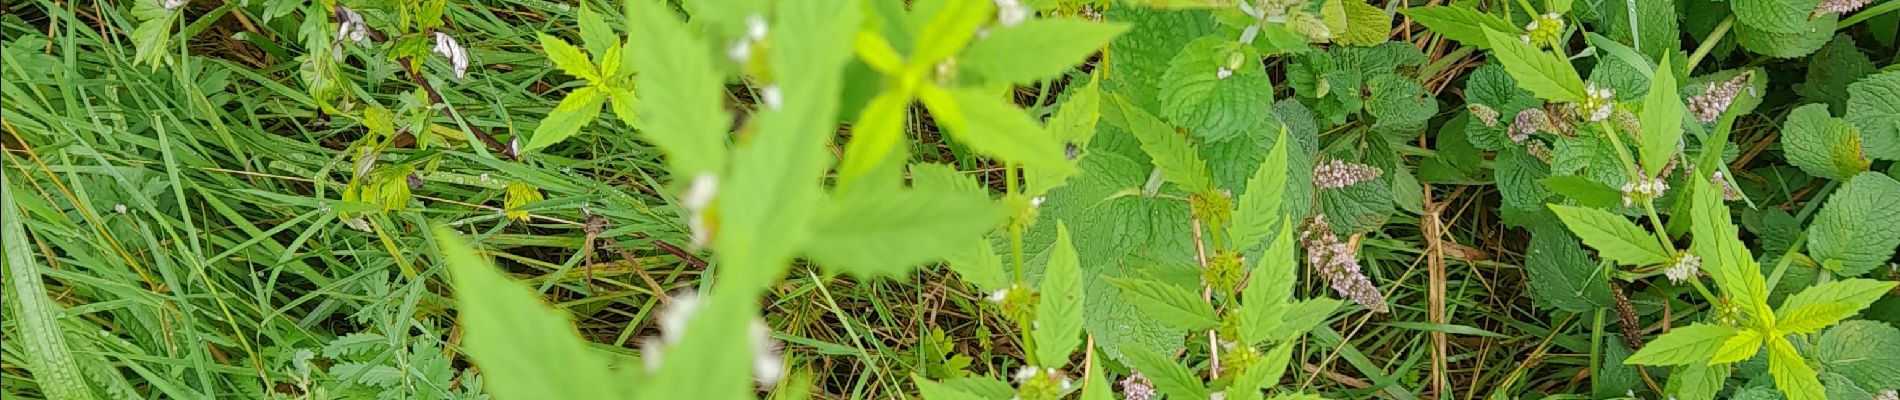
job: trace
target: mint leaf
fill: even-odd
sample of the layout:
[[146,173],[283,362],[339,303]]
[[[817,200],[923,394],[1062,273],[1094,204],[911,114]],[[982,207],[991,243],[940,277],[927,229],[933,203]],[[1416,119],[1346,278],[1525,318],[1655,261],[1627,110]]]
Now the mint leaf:
[[1546,223],[1531,224],[1531,240],[1526,250],[1525,263],[1534,301],[1544,307],[1574,312],[1584,312],[1607,306],[1611,303],[1608,279],[1584,252],[1576,238],[1559,226],[1557,220]]
[[1862,150],[1859,133],[1853,125],[1845,120],[1829,116],[1826,104],[1810,104],[1796,108],[1790,114],[1783,126],[1782,141],[1789,162],[1814,176],[1835,179],[1845,179],[1867,169],[1867,163],[1861,156]]
[[1852,84],[1848,88],[1849,96],[1844,116],[1861,130],[1867,155],[1873,158],[1900,160],[1900,71],[1891,71],[1873,75]]
[[[1186,129],[1195,137],[1211,142],[1221,142],[1237,136],[1265,131],[1275,124],[1271,114],[1258,112],[1272,103],[1272,83],[1260,65],[1257,57],[1238,43],[1222,37],[1209,36],[1193,41],[1171,60],[1160,81],[1161,116]],[[1237,57],[1242,61],[1237,65],[1231,65],[1231,57]]]
[[1625,360],[1625,364],[1662,366],[1686,364],[1703,361],[1711,357],[1719,345],[1738,332],[1735,328],[1700,323],[1677,328],[1651,341]]
[[[1520,88],[1508,72],[1499,63],[1489,63],[1473,71],[1468,77],[1464,92],[1468,112],[1473,113],[1473,119],[1465,127],[1466,138],[1475,148],[1494,152],[1518,144],[1508,136],[1508,130],[1517,115],[1524,110],[1542,107],[1544,103],[1529,92]],[[1482,120],[1472,111],[1481,106],[1497,116],[1494,120]]]
[[1520,34],[1518,27],[1502,18],[1461,6],[1434,6],[1430,7],[1411,7],[1402,9],[1401,13],[1427,28],[1448,38],[1481,49],[1489,49],[1490,45],[1484,33],[1485,28],[1512,35]]
[[1834,194],[1816,215],[1808,230],[1809,253],[1819,263],[1839,262],[1840,270],[1834,272],[1843,276],[1859,276],[1883,265],[1894,256],[1896,249],[1900,244],[1900,207],[1895,206],[1895,199],[1900,199],[1900,182],[1879,173],[1863,173],[1851,179]]
[[1057,77],[1074,65],[1084,62],[1091,55],[1102,49],[1114,38],[1127,31],[1129,26],[1125,24],[1096,22],[1078,18],[1033,18],[1014,26],[994,28],[984,37],[973,41],[957,60],[960,66],[990,82],[1022,84]]
[[1597,250],[1599,255],[1625,265],[1638,266],[1658,265],[1672,262],[1672,257],[1649,232],[1639,227],[1624,217],[1597,209],[1566,206],[1552,204],[1550,208],[1585,244]]
[[1838,373],[1869,387],[1888,388],[1900,387],[1900,330],[1886,323],[1872,321],[1856,320],[1843,322],[1828,329],[1820,337],[1814,355],[1819,367],[1827,371]]
[[1493,55],[1518,84],[1538,97],[1553,102],[1582,101],[1584,85],[1578,73],[1570,63],[1552,54],[1520,41],[1516,37],[1487,28],[1485,32],[1488,40],[1493,46]]
[[1072,351],[1080,344],[1084,310],[1082,274],[1077,254],[1066,226],[1057,221],[1057,238],[1044,271],[1040,289],[1039,303],[1036,309],[1035,326],[1033,333],[1037,362],[1046,367],[1057,367],[1066,363]]
[[[1786,33],[1799,33],[1808,28],[1809,19],[1820,0],[1731,0],[1731,4],[1737,23],[1763,32]],[[1828,36],[1832,36],[1831,28]]]
[[[1838,20],[1838,14],[1826,14],[1821,17],[1809,20],[1801,27],[1791,32],[1780,32],[1763,29],[1744,23],[1735,23],[1733,33],[1738,43],[1744,48],[1755,53],[1782,58],[1802,57],[1812,53],[1826,44],[1833,36],[1834,28]],[[1762,0],[1766,1],[1790,1],[1788,0]]]
[[1850,85],[1863,78],[1878,72],[1878,69],[1865,53],[1860,52],[1852,36],[1840,34],[1813,55],[1808,65],[1805,82],[1794,89],[1809,101],[1827,103],[1831,111],[1838,113],[1845,112],[1851,90]]
[[1438,112],[1438,101],[1428,94],[1425,87],[1412,79],[1396,74],[1377,74],[1367,79],[1366,86],[1368,95],[1365,104],[1365,110],[1375,118],[1372,128],[1378,132],[1396,135],[1409,135],[1424,129],[1427,121]]

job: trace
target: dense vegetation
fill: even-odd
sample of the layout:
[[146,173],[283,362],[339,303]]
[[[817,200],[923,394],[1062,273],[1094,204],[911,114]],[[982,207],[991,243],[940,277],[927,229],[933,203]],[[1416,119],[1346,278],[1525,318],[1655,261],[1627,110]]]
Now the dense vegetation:
[[0,393],[9,398],[556,399],[1236,399],[1377,398],[1895,399],[1900,388],[1900,162],[1900,0],[635,0],[599,2],[396,0],[12,0],[0,5],[0,173],[5,313],[0,319]]

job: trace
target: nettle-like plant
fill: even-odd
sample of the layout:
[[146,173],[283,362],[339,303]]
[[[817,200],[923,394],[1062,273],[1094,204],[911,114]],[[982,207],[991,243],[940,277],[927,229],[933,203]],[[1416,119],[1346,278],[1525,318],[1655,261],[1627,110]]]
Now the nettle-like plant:
[[[526,151],[559,141],[599,111],[599,93],[640,88],[638,103],[608,93],[620,115],[665,155],[686,224],[697,244],[710,248],[717,259],[708,293],[674,295],[659,316],[662,335],[645,341],[643,367],[612,369],[575,334],[571,325],[477,257],[453,232],[439,228],[434,234],[454,278],[467,353],[489,378],[487,388],[499,398],[751,398],[757,388],[776,388],[779,396],[799,396],[806,389],[796,380],[782,380],[784,364],[759,317],[759,297],[801,257],[829,274],[842,273],[864,278],[905,276],[913,267],[947,258],[1002,225],[1017,233],[1034,223],[1036,203],[1030,194],[1055,186],[1076,170],[1062,143],[1086,138],[1094,126],[1095,103],[1077,95],[1045,126],[1002,96],[1012,84],[1056,77],[1126,28],[1078,19],[1029,18],[1027,9],[981,2],[940,2],[906,11],[889,2],[866,3],[813,0],[687,5],[705,34],[690,29],[672,9],[653,0],[631,0],[627,4],[628,38],[623,43],[583,15],[583,36],[593,61],[557,38],[541,37],[558,67],[588,83],[566,98],[583,106],[549,116],[559,126],[536,132]],[[1033,364],[1062,369],[1082,339],[1081,275],[1075,249],[1063,243],[1045,271],[1040,301],[1022,321]],[[1002,200],[947,165],[906,164],[904,120],[913,97],[960,143],[1006,166],[1012,179]],[[853,56],[883,75],[882,89],[853,123],[834,185],[825,184],[833,163],[825,148],[836,134],[847,67]],[[759,107],[735,133],[723,99],[729,70],[759,92]],[[1055,373],[1022,381],[1022,395],[1054,397],[1065,390]],[[915,37],[913,44],[894,48],[886,37]],[[731,37],[721,58],[709,49]],[[1016,282],[1024,284],[1019,253]],[[919,381],[927,394],[937,386]],[[1016,176],[1030,179],[1020,188]]]
[[[1543,13],[1522,1],[1525,26],[1518,27],[1506,18],[1463,6],[1415,7],[1406,14],[1449,39],[1490,51],[1494,64],[1476,70],[1466,82],[1467,110],[1443,132],[1462,134],[1475,149],[1497,152],[1495,181],[1504,198],[1506,221],[1532,230],[1528,270],[1540,304],[1563,310],[1595,313],[1600,326],[1606,309],[1614,307],[1629,347],[1641,349],[1609,363],[1671,367],[1662,394],[1679,399],[1715,399],[1737,371],[1749,382],[1767,382],[1790,399],[1816,399],[1847,391],[1881,390],[1893,385],[1891,374],[1872,372],[1844,356],[1843,350],[1900,336],[1890,327],[1847,320],[1894,288],[1896,283],[1858,278],[1886,263],[1900,244],[1900,213],[1877,203],[1900,198],[1900,181],[1869,169],[1870,158],[1891,158],[1892,122],[1878,119],[1892,114],[1895,73],[1873,74],[1850,87],[1846,119],[1830,116],[1827,104],[1802,105],[1789,114],[1780,137],[1789,162],[1810,175],[1838,180],[1821,191],[1830,195],[1803,234],[1767,254],[1770,271],[1741,240],[1725,201],[1754,203],[1728,170],[1736,149],[1726,148],[1737,117],[1753,111],[1762,101],[1767,73],[1758,68],[1719,71],[1686,79],[1733,28],[1743,49],[1775,57],[1803,56],[1820,48],[1832,35],[1838,16],[1866,2],[1730,1],[1734,8],[1691,54],[1678,53],[1672,5],[1598,7],[1590,18],[1571,18],[1571,1],[1548,2]],[[1669,296],[1685,294],[1702,300],[1707,309],[1692,322],[1642,344],[1639,318],[1616,281],[1633,282],[1659,276]],[[1820,201],[1814,201],[1795,218],[1773,210],[1794,231]],[[1588,81],[1571,64],[1576,58],[1595,62]],[[1663,13],[1671,29],[1661,29],[1637,14]],[[1579,240],[1604,260],[1594,267],[1579,247]],[[1810,273],[1792,280],[1789,267],[1798,262]],[[1589,45],[1580,55],[1570,56],[1577,35]],[[1617,367],[1593,364],[1593,378]],[[1605,34],[1581,31],[1581,19]]]

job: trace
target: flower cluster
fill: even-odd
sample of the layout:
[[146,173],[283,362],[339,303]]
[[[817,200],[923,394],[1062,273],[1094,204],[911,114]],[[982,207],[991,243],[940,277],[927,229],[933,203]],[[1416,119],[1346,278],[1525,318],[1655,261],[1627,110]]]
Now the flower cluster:
[[334,7],[335,18],[339,23],[337,37],[341,40],[346,39],[350,41],[361,43],[368,40],[368,27],[362,15],[347,7],[339,4]]
[[1565,28],[1565,23],[1559,13],[1547,13],[1533,19],[1524,28],[1527,33],[1519,36],[1522,42],[1539,46],[1555,43]]
[[1753,88],[1746,85],[1751,74],[1743,73],[1723,82],[1709,84],[1702,93],[1692,97],[1689,101],[1688,108],[1698,121],[1705,123],[1712,123],[1724,113],[1746,86],[1753,96]]
[[1667,183],[1661,178],[1645,178],[1635,182],[1626,183],[1621,187],[1623,204],[1627,207],[1632,206],[1639,201],[1643,201],[1660,197],[1667,191],[1668,187]]
[[1333,159],[1328,163],[1321,163],[1315,166],[1313,173],[1313,181],[1316,188],[1323,189],[1335,189],[1342,188],[1366,181],[1378,179],[1383,173],[1381,169],[1368,165],[1356,163],[1347,163],[1337,159]]
[[1513,121],[1507,129],[1509,137],[1513,142],[1521,143],[1537,132],[1545,129],[1551,124],[1549,115],[1540,108],[1530,108],[1519,112],[1513,119]]
[[1486,127],[1494,127],[1498,124],[1499,112],[1491,107],[1478,103],[1471,103],[1466,106],[1472,116],[1476,118]]
[[1729,182],[1725,175],[1722,171],[1716,171],[1711,176],[1711,180],[1714,186],[1721,188],[1724,200],[1729,201],[1736,201],[1742,199],[1742,195],[1733,184]]
[[1584,120],[1591,122],[1599,122],[1610,118],[1614,112],[1615,94],[1614,90],[1606,87],[1601,87],[1592,83],[1585,86],[1585,98],[1578,106],[1578,110]]
[[1817,17],[1824,14],[1833,13],[1848,13],[1859,9],[1873,2],[1875,0],[1824,0],[1815,5],[1812,16]]
[[1012,377],[1018,385],[1018,392],[1017,399],[1026,400],[1054,400],[1075,387],[1073,381],[1060,370],[1052,368],[1043,368],[1031,365],[1019,368]]
[[1156,390],[1150,381],[1141,373],[1137,372],[1119,381],[1124,399],[1131,400],[1148,400],[1155,396]]
[[1316,270],[1338,294],[1378,313],[1384,313],[1389,311],[1385,297],[1360,270],[1359,259],[1356,248],[1348,243],[1340,241],[1323,214],[1313,218],[1300,233],[1301,246],[1306,252],[1308,265]]
[[1671,282],[1679,284],[1686,282],[1695,277],[1699,270],[1701,261],[1698,257],[1692,254],[1683,254],[1673,265],[1665,269],[1664,274]]
[[1027,20],[1033,12],[1021,4],[1020,0],[994,0],[997,10],[997,23],[1005,27],[1013,27]]
[[762,16],[755,14],[745,18],[746,34],[727,48],[727,56],[737,63],[743,65],[748,63],[753,52],[754,45],[763,42],[769,31],[769,26]]

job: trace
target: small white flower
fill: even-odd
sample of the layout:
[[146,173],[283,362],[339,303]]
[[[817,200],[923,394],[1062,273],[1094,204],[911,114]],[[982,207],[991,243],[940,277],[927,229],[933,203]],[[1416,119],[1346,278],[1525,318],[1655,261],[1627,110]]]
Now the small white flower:
[[769,32],[769,26],[766,20],[760,14],[754,14],[747,17],[745,21],[747,38],[754,41],[763,41]]
[[689,226],[692,236],[692,244],[696,247],[704,247],[710,239],[711,234],[710,229],[706,224],[704,213],[711,204],[718,191],[718,176],[707,171],[695,176],[681,199],[682,206],[689,214]]
[[1231,69],[1225,67],[1221,67],[1217,69],[1217,79],[1223,80],[1228,78],[1232,76],[1234,71]]
[[1224,400],[1226,395],[1224,391],[1218,391],[1209,394],[1208,399],[1211,400]]
[[740,39],[727,48],[727,56],[735,62],[741,64],[746,64],[751,54],[751,41],[746,39]]
[[1044,203],[1046,199],[1044,196],[1037,196],[1030,199],[1030,204],[1034,207],[1038,207]]
[[1521,42],[1527,44],[1531,42],[1531,37],[1527,34],[1521,34],[1519,38]]
[[187,4],[190,0],[163,0],[163,8],[169,11],[178,9]]
[[126,205],[121,203],[114,206],[114,210],[119,214],[125,214],[129,211]]
[[1019,24],[1027,20],[1031,12],[1017,0],[995,0],[997,8],[997,20],[1000,25],[1007,27],[1011,27]]
[[457,79],[464,79],[470,61],[467,50],[457,42],[454,38],[443,32],[437,31],[435,35],[435,45],[432,51],[442,56],[450,63]]
[[1676,263],[1664,271],[1667,278],[1674,283],[1680,284],[1694,278],[1700,266],[1700,259],[1694,255],[1690,254],[1684,254],[1678,259]]
[[1024,366],[1020,368],[1013,374],[1012,378],[1016,383],[1021,383],[1035,376],[1041,372],[1039,368],[1033,365],[1031,366]]
[[767,85],[760,89],[760,96],[763,103],[768,109],[776,111],[782,109],[783,96],[782,91],[777,85]]
[[671,301],[666,303],[657,315],[663,343],[668,345],[675,344],[682,340],[688,323],[695,314],[700,311],[700,298],[697,292],[685,291],[670,296]]
[[1059,386],[1061,391],[1066,392],[1073,388],[1073,382],[1069,377],[1065,377],[1060,380]]
[[1599,87],[1593,83],[1586,86],[1585,91],[1586,97],[1580,105],[1580,109],[1584,114],[1585,119],[1591,122],[1599,122],[1607,119],[1614,114],[1614,92],[1611,88]]
[[339,4],[335,8],[336,17],[339,21],[338,38],[360,43],[366,41],[368,28],[362,15],[345,6]]
[[1007,298],[1010,290],[1009,288],[1004,288],[992,292],[987,298],[990,302],[1000,304]]
[[771,338],[770,329],[761,319],[753,319],[749,336],[754,353],[754,377],[759,387],[769,387],[775,385],[784,375],[781,347],[777,341]]
[[642,340],[640,345],[643,364],[649,373],[657,372],[663,364],[664,354],[664,344],[658,340],[651,338],[647,338]]

